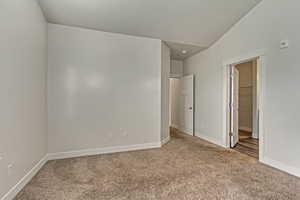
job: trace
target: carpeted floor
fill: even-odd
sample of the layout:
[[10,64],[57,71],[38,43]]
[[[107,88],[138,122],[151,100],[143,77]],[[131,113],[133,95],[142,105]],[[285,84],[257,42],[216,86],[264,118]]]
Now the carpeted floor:
[[15,200],[251,200],[300,200],[300,179],[260,164],[255,159],[232,150],[227,150],[216,146],[194,137],[176,133],[172,133],[172,140],[162,148],[149,150],[93,156],[53,161],[49,161],[33,179],[17,196]]

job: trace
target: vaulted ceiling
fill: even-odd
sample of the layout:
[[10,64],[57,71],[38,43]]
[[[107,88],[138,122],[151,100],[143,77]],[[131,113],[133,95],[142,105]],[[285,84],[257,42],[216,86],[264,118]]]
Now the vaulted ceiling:
[[89,28],[103,31],[155,38],[175,43],[189,44],[193,46],[198,46],[202,48],[208,47],[219,38],[233,25],[262,0],[40,0],[40,4],[48,21],[52,23]]

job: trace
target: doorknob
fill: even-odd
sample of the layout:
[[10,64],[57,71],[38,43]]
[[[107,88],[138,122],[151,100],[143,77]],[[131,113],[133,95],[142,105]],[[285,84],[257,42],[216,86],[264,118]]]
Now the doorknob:
[[194,107],[189,107],[189,110],[192,110],[193,108]]

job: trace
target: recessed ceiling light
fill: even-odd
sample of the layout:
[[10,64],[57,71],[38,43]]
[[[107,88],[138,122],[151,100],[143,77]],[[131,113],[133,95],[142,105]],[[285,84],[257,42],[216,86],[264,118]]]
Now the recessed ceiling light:
[[182,50],[182,54],[186,54],[188,52],[186,50]]

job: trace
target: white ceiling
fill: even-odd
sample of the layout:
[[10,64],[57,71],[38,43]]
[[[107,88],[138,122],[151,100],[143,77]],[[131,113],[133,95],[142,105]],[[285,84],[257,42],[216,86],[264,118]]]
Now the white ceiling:
[[82,27],[104,31],[155,38],[176,43],[189,44],[203,48],[208,47],[223,35],[227,30],[262,0],[39,0],[47,20],[51,23]]
[[[171,59],[176,60],[183,60],[193,55],[194,55],[203,50],[207,48],[205,47],[197,46],[193,45],[183,44],[182,43],[166,42],[167,46],[171,49]],[[186,51],[184,54],[183,51]]]

